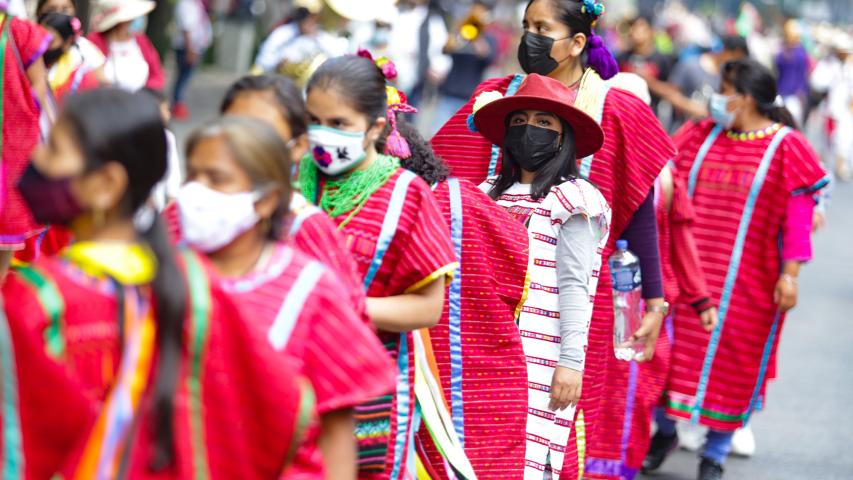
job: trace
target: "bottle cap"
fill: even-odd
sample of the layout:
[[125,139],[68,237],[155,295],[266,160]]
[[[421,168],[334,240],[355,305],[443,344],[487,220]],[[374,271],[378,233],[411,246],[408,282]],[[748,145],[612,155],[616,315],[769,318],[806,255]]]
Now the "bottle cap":
[[616,241],[616,248],[619,250],[627,250],[628,248],[628,241],[623,239],[621,239]]

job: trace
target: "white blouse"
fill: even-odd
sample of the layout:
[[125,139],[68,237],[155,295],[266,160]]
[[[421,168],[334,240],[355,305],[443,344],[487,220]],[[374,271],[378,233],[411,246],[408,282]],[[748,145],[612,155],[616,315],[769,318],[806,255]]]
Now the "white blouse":
[[132,92],[138,91],[146,85],[149,75],[149,66],[144,57],[138,44],[135,39],[124,41],[114,41],[110,43],[108,56],[105,65],[105,76],[114,85]]

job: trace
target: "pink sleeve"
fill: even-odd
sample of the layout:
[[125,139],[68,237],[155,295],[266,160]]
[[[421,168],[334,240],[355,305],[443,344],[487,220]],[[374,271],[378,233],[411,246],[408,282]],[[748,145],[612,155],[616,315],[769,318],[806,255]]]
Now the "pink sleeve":
[[812,217],[815,204],[814,198],[810,195],[796,195],[790,197],[787,207],[785,221],[783,227],[782,250],[782,261],[793,261],[806,262],[812,259],[811,233],[812,227]]

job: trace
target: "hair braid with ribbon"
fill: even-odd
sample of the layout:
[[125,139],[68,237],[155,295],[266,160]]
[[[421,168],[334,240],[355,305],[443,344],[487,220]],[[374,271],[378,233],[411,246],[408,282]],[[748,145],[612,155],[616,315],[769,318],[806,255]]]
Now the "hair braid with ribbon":
[[[412,155],[410,146],[404,137],[400,134],[397,124],[397,115],[401,113],[406,114],[417,113],[417,109],[408,104],[406,94],[391,85],[386,85],[386,91],[388,107],[386,113],[387,120],[390,126],[390,130],[383,153],[402,159],[408,159]],[[359,49],[357,55],[373,61],[382,72],[388,82],[398,77],[396,67],[392,61],[386,57],[374,59],[371,53],[365,49]]]

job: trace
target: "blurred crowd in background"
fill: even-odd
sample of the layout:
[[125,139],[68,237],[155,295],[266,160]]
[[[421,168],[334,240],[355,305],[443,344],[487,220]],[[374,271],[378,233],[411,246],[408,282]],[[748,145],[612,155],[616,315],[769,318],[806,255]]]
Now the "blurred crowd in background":
[[[777,72],[781,95],[826,162],[827,170],[836,172],[839,179],[849,180],[853,155],[853,33],[850,23],[830,23],[827,19],[850,22],[851,11],[843,9],[844,2],[750,2],[648,1],[609,2],[608,11],[596,28],[619,60],[620,70],[638,74],[649,83],[653,107],[664,125],[673,131],[688,118],[707,116],[707,101],[718,86],[721,65],[747,54]],[[302,0],[277,2],[197,0],[208,8],[216,26],[211,60],[226,68],[283,73],[301,83],[327,58],[364,48],[393,60],[398,71],[397,87],[409,94],[410,102],[421,109],[416,122],[425,134],[431,134],[465,103],[482,79],[517,71],[516,46],[525,2],[516,0],[399,0]]]
[[[516,49],[525,2],[518,0],[184,0],[158,2],[153,11],[130,26],[147,34],[162,58],[173,57],[175,80],[171,88],[172,112],[179,121],[191,115],[182,98],[196,64],[205,63],[240,73],[248,71],[282,73],[302,84],[325,59],[365,48],[394,62],[398,71],[397,88],[409,94],[409,102],[420,109],[415,122],[425,134],[432,134],[468,99],[481,79],[518,71]],[[776,2],[738,2],[637,0],[611,3],[596,29],[619,60],[621,71],[636,73],[648,82],[653,107],[664,125],[673,131],[688,118],[707,116],[707,101],[718,88],[720,66],[730,60],[749,55],[775,71],[784,101],[822,156],[827,168],[841,180],[850,180],[853,149],[853,10],[844,7],[846,1]],[[75,6],[84,26],[90,24],[89,13],[97,10],[97,3],[81,0]],[[35,13],[36,1],[12,0],[8,9],[19,14]]]

